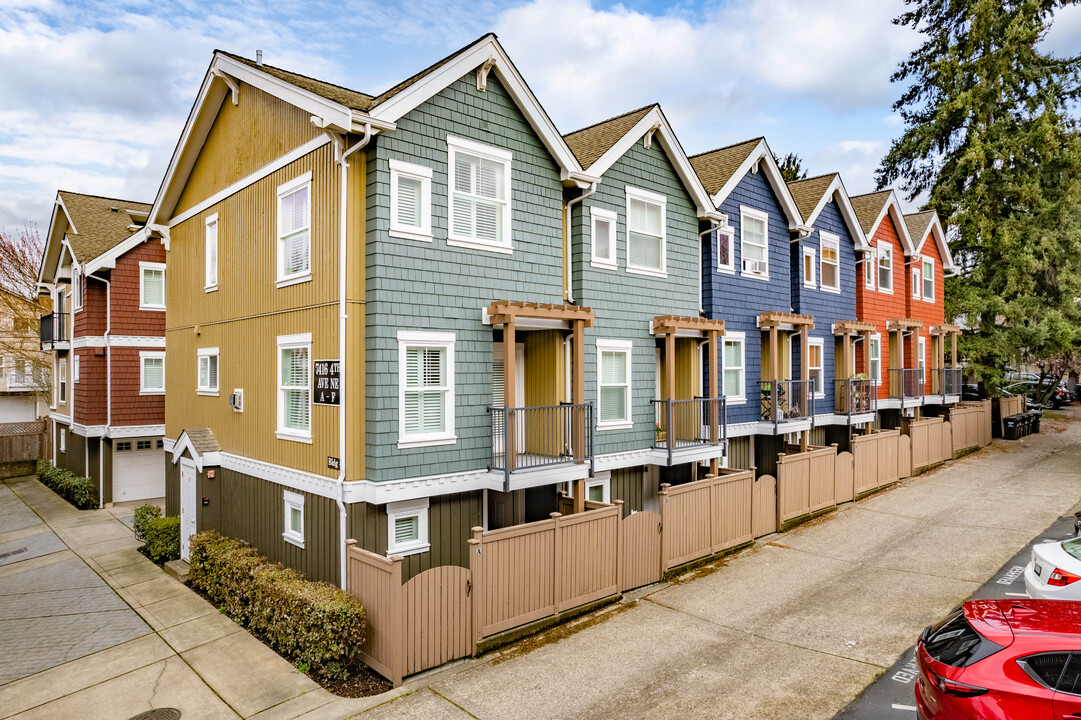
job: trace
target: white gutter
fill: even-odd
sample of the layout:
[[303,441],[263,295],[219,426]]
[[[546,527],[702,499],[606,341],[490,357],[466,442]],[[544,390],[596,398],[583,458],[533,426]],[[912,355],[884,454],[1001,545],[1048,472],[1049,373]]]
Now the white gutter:
[[106,287],[106,300],[107,322],[104,336],[107,365],[107,418],[105,435],[99,439],[99,508],[104,507],[103,495],[104,477],[104,440],[108,433],[111,422],[111,352],[110,344],[111,322],[111,286],[110,281],[95,275],[85,275],[88,280],[92,278],[104,283]]
[[565,294],[567,302],[573,302],[573,234],[571,222],[572,218],[572,206],[594,195],[599,181],[592,181],[588,190],[577,197],[568,201],[565,207],[565,218],[567,253],[565,270],[567,281]]

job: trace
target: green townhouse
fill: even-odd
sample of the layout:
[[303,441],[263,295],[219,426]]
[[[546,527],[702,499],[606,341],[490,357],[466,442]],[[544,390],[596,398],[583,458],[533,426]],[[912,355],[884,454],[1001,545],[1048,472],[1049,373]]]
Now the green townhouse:
[[344,587],[348,578],[346,539],[379,556],[403,556],[403,580],[438,566],[466,566],[471,528],[495,529],[585,509],[590,502],[627,498],[627,512],[643,507],[675,466],[713,460],[723,453],[721,409],[702,374],[698,353],[723,332],[723,323],[699,318],[700,232],[718,217],[658,107],[562,138],[493,34],[485,37],[378,95],[362,93],[220,51],[215,53],[147,221],[167,247],[165,464],[168,514],[181,516],[183,554],[192,533],[209,527],[248,541],[269,557]]

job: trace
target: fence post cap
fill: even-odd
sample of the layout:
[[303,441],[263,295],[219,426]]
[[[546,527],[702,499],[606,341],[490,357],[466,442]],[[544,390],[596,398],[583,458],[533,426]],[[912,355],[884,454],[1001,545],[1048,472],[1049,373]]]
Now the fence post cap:
[[403,562],[404,558],[403,556],[399,555],[393,555],[388,558],[391,562],[395,563],[399,563]]
[[347,538],[346,543],[347,546],[351,546],[356,545],[357,541],[354,539],[348,539]]
[[559,518],[563,516],[562,513],[558,512],[554,512],[550,513],[550,518]]

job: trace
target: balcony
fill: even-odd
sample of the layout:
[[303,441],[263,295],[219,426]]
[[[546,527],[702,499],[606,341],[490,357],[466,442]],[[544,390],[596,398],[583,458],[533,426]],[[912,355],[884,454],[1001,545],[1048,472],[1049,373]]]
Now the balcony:
[[722,398],[700,398],[677,400],[652,400],[655,410],[656,432],[653,448],[667,452],[668,466],[673,465],[673,456],[679,451],[708,447],[724,447],[726,440],[726,399]]
[[579,404],[565,404],[537,407],[488,407],[491,418],[492,456],[491,470],[503,472],[505,489],[510,490],[510,478],[513,473],[577,464],[588,464],[592,477],[594,460],[593,439],[594,417],[593,404],[588,402]]
[[814,384],[813,378],[805,380],[786,380],[760,381],[760,420],[773,424],[775,429],[781,424],[810,418]]
[[924,371],[917,368],[911,368],[897,369],[888,369],[890,397],[901,401],[901,406],[905,407],[907,401],[914,401],[909,404],[915,405],[917,400],[922,400],[924,393]]
[[933,384],[933,389],[936,395],[949,396],[960,396],[962,385],[962,372],[961,368],[937,368],[932,370]]
[[869,379],[837,379],[835,383],[835,413],[842,415],[849,416],[876,412],[876,392],[875,383]]
[[68,325],[68,313],[55,312],[40,317],[40,340],[42,349],[52,349],[58,347],[61,343],[69,342],[67,323]]

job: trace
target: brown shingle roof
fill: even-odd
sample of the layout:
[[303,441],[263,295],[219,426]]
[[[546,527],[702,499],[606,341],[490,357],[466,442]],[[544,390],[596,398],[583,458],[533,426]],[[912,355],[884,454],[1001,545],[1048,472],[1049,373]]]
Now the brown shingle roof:
[[863,230],[869,237],[872,227],[882,211],[893,190],[886,190],[850,197],[850,201]]
[[814,211],[838,173],[830,173],[824,175],[791,182],[787,184],[802,218],[806,221]]
[[219,452],[221,448],[212,431],[207,427],[199,428],[188,428],[183,431],[187,436],[192,446],[200,456],[204,455],[209,452]]
[[[137,222],[127,211],[148,214],[151,205],[132,201],[60,191],[59,195],[74,227],[74,232],[69,232],[67,237],[78,261],[84,263],[106,252],[133,234],[131,226]],[[139,217],[140,226],[144,219]]]
[[755,148],[765,138],[759,137],[751,140],[692,156],[689,159],[707,192],[711,195],[715,195],[730,179]]
[[914,244],[918,247],[929,229],[932,221],[935,216],[935,210],[930,210],[903,216],[910,235]]
[[564,135],[564,139],[585,171],[623,137],[647,114],[657,105],[653,104],[609,119]]

